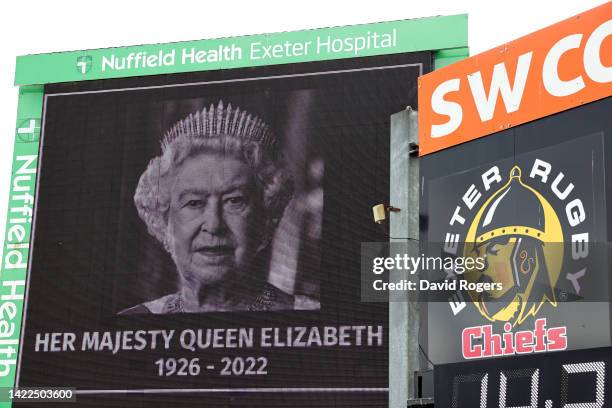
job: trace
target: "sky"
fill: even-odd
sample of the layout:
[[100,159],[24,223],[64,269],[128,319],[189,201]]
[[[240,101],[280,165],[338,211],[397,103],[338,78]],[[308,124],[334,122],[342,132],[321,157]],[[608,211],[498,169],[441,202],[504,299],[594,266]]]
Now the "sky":
[[248,1],[198,1],[176,0],[168,3],[120,0],[106,0],[102,2],[89,2],[60,0],[48,1],[22,1],[4,1],[0,7],[0,149],[0,238],[4,239],[12,159],[18,88],[13,86],[15,59],[18,55],[203,39],[306,29],[465,13],[469,15],[469,37],[470,55],[474,55],[605,3],[601,0],[557,1],[518,0],[508,1],[451,0],[403,1],[329,1],[312,0],[308,2]]

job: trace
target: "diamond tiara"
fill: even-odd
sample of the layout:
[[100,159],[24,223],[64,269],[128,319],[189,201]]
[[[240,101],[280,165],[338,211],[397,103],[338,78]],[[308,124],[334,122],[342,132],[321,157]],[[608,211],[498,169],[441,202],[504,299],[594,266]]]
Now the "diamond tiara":
[[166,150],[171,143],[178,138],[184,137],[199,138],[214,138],[222,135],[226,135],[234,137],[246,142],[254,142],[264,146],[272,146],[276,141],[273,133],[269,126],[260,118],[243,110],[238,107],[232,108],[231,103],[224,108],[223,101],[219,101],[218,105],[211,104],[209,108],[189,114],[186,118],[177,122],[172,128],[165,133],[163,140],[161,144],[162,152]]

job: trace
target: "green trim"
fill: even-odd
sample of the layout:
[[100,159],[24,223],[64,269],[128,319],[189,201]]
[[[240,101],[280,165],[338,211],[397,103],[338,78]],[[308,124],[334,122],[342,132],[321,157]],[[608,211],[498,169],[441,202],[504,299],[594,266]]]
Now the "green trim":
[[[3,345],[0,349],[0,387],[13,387],[19,346],[29,254],[36,179],[44,92],[42,86],[26,86],[20,88],[19,95],[12,170],[7,220],[0,277],[0,304],[3,310],[2,321],[0,328]],[[11,403],[1,402],[0,407],[10,407]]]
[[[217,39],[67,52],[21,56],[17,58],[15,85],[25,85],[165,74],[316,61],[442,49],[467,47],[467,14],[434,17],[359,25]],[[159,65],[146,67],[133,67],[138,53],[152,64]],[[217,58],[211,61],[195,61],[191,49],[202,52],[201,58]],[[276,54],[263,56],[263,48],[276,45]],[[130,68],[120,69],[121,65],[132,54]]]
[[459,47],[461,48],[447,49],[439,50],[434,53],[434,69],[436,70],[464,59],[469,57],[469,51],[468,47]]

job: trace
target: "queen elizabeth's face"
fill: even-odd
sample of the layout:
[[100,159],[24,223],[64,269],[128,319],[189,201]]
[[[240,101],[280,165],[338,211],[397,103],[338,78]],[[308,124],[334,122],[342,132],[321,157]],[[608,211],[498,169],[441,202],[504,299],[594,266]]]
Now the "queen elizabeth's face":
[[168,241],[172,256],[182,277],[188,282],[204,285],[212,285],[233,281],[249,271],[253,259],[261,242],[261,218],[258,213],[261,206],[260,194],[257,194],[253,173],[249,166],[240,160],[211,153],[203,153],[185,160],[176,171],[174,181],[171,187],[171,199],[168,223]]

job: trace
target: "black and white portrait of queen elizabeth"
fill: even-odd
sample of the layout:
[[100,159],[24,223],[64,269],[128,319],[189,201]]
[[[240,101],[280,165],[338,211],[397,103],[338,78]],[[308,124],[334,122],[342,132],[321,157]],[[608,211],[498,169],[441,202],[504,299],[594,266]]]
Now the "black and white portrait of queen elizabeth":
[[260,118],[235,106],[220,101],[208,107],[190,114],[172,126],[164,135],[160,156],[153,158],[139,180],[134,197],[135,206],[149,233],[162,244],[173,260],[178,276],[177,291],[124,310],[119,314],[152,313],[156,314],[222,311],[291,310],[295,307],[295,296],[268,282],[266,271],[261,271],[255,260],[268,250],[275,232],[294,191],[293,179],[276,138],[270,127]]

